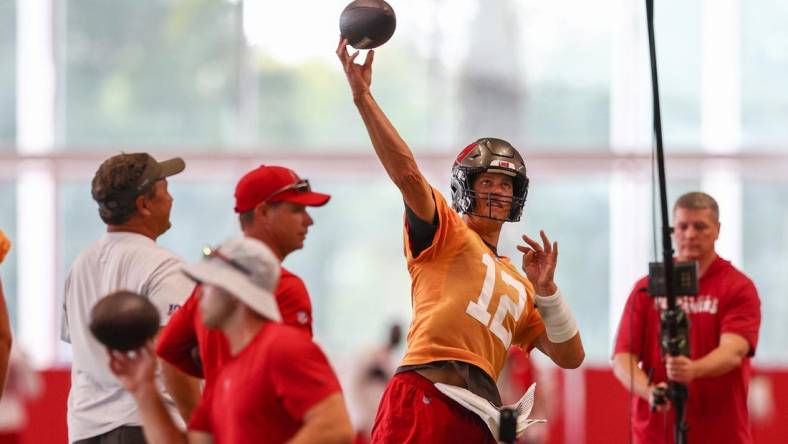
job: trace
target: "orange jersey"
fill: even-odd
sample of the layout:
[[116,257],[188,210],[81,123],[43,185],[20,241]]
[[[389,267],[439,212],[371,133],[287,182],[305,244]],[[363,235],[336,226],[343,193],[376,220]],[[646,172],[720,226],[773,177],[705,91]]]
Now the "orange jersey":
[[534,341],[544,330],[543,321],[534,304],[534,293],[532,285],[507,258],[496,256],[476,232],[470,229],[456,212],[449,206],[440,192],[433,188],[439,224],[431,245],[414,258],[410,249],[407,226],[405,230],[405,252],[412,281],[413,320],[408,335],[408,348],[401,365],[415,365],[438,361],[453,360],[470,363],[480,368],[496,380],[505,362],[509,345],[514,344],[526,349],[531,348]]

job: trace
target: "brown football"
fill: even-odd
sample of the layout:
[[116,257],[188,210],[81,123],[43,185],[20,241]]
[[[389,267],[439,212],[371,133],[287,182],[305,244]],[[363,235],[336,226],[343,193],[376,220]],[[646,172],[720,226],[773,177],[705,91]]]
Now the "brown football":
[[394,33],[396,26],[396,17],[393,9],[385,0],[353,0],[342,12],[340,18],[340,33],[348,39],[350,45],[358,49],[371,49],[386,43]]
[[141,347],[158,332],[160,321],[158,310],[146,297],[129,291],[118,291],[102,298],[94,306],[91,311],[91,319],[89,328],[96,339],[108,348],[124,352],[137,349]]

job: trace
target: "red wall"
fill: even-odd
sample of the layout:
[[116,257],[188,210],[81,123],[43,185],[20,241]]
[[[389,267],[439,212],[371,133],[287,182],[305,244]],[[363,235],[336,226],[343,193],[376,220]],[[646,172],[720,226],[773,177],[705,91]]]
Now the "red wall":
[[29,423],[20,443],[25,444],[56,443],[67,443],[66,409],[68,393],[70,386],[70,369],[53,369],[42,372],[44,386],[43,395],[29,404]]
[[[604,444],[628,442],[628,396],[607,367],[584,367],[582,375],[569,375],[565,372],[556,372],[557,381],[556,412],[585,412],[577,417],[568,418],[556,413],[549,416],[550,444],[561,444],[569,442],[573,444]],[[46,386],[44,395],[29,406],[30,424],[23,436],[22,444],[63,443],[67,441],[65,412],[68,391],[70,384],[69,370],[56,369],[42,372]],[[759,369],[756,374],[765,377],[771,387],[774,404],[773,415],[753,425],[756,444],[788,444],[788,369]]]
[[596,369],[586,369],[585,374],[586,402],[585,415],[586,435],[586,443],[629,443],[628,424],[628,411],[630,398],[627,392],[614,376],[610,368],[598,368]]

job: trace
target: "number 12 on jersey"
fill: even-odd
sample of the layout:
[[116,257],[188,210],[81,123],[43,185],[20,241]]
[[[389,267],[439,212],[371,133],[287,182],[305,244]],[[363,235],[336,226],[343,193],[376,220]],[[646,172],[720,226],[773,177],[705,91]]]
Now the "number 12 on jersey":
[[466,309],[466,313],[490,329],[493,334],[500,339],[507,350],[512,340],[512,334],[503,324],[507,314],[511,314],[516,323],[519,319],[525,307],[527,296],[524,284],[504,271],[500,272],[503,282],[517,291],[517,302],[505,294],[500,295],[497,309],[494,316],[489,313],[489,306],[492,300],[497,276],[497,270],[493,258],[488,254],[484,254],[481,261],[486,267],[485,279],[477,301],[470,301]]

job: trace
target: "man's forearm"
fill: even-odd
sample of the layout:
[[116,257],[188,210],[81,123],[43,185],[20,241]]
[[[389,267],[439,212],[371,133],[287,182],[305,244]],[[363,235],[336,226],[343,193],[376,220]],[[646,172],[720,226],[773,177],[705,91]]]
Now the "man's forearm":
[[353,98],[365,125],[374,149],[382,164],[393,181],[399,186],[401,179],[401,174],[406,171],[418,171],[414,156],[409,148],[370,93],[366,93]]
[[192,413],[199,403],[201,396],[200,380],[182,372],[172,365],[161,359],[159,360],[163,381],[168,392],[172,397],[185,423],[189,422]]
[[183,431],[179,430],[173,421],[155,385],[151,384],[133,394],[139,408],[143,424],[143,428],[146,440],[150,444],[185,444],[189,442],[187,436]]
[[613,361],[613,368],[614,374],[619,381],[625,388],[641,398],[648,401],[651,390],[648,376],[640,368],[636,359],[633,355],[625,353],[615,354]]
[[350,444],[354,436],[341,393],[336,393],[321,401],[304,416],[304,424],[295,436],[287,444]]
[[696,371],[695,378],[708,378],[720,376],[729,372],[740,366],[746,353],[742,353],[733,348],[722,344],[702,358],[695,361],[696,367]]
[[585,356],[584,349],[579,332],[578,332],[569,340],[559,343],[551,343],[551,359],[562,368],[569,369],[578,368],[582,363]]
[[286,444],[349,444],[352,440],[352,430],[346,427],[342,424],[328,423],[322,424],[314,423],[312,424],[305,424],[291,440]]
[[549,357],[557,364],[563,368],[573,369],[579,367],[583,362],[585,355],[577,323],[571,310],[555,283],[551,281],[549,287],[550,296],[543,296],[535,295],[535,303],[544,323],[545,331],[541,336],[541,342]]

